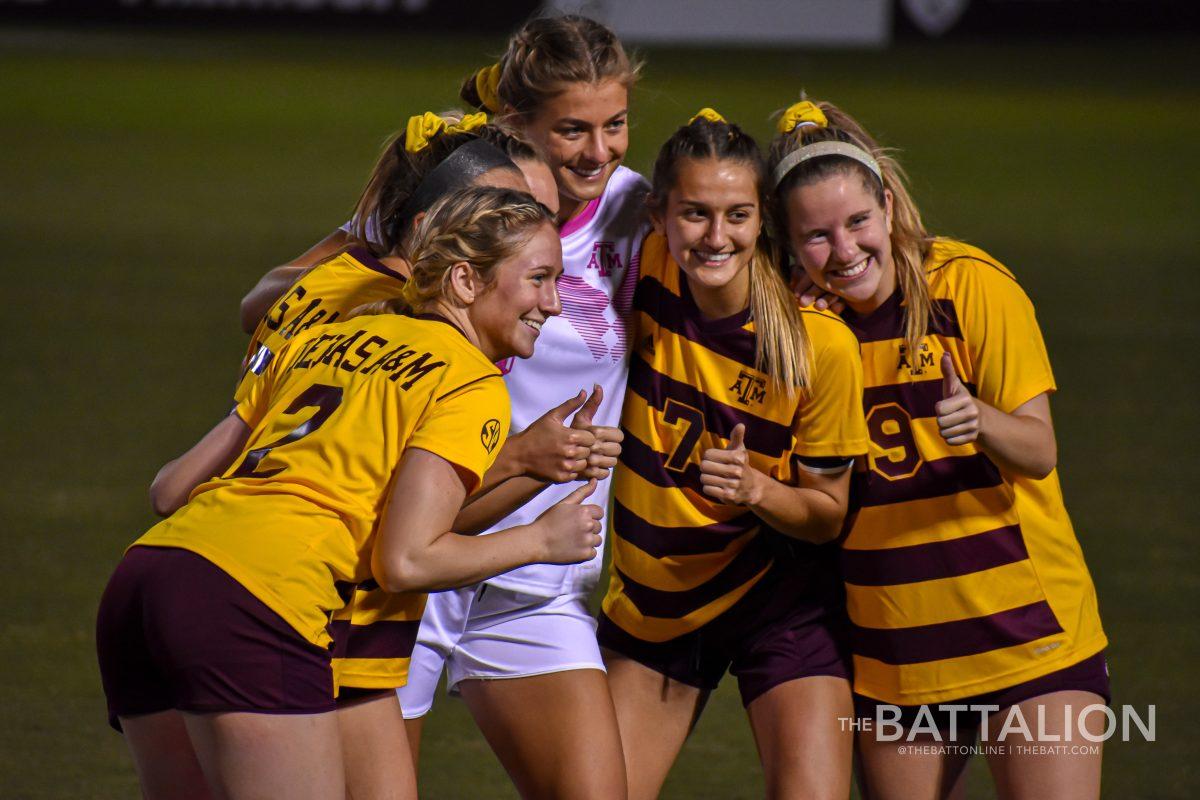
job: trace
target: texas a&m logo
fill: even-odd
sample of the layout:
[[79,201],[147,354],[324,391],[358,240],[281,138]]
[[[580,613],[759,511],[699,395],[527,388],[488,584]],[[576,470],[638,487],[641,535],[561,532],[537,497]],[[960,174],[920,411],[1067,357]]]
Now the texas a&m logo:
[[615,251],[614,241],[596,241],[585,269],[592,270],[598,270],[600,276],[608,276],[614,271],[620,271],[623,266],[620,254]]
[[738,401],[744,405],[750,405],[751,403],[762,404],[765,398],[766,383],[764,379],[748,373],[744,371],[740,371],[737,379],[733,385],[728,387],[728,391],[734,392],[737,396]]
[[921,375],[925,373],[926,369],[934,367],[934,356],[930,351],[927,343],[921,341],[915,360],[910,360],[907,344],[899,344],[899,357],[897,365],[897,371],[907,369],[911,375]]

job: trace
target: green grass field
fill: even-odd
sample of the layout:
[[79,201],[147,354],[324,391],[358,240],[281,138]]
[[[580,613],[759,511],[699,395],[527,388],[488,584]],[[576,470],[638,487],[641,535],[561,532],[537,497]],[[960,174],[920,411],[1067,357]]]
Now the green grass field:
[[[223,413],[245,342],[237,326],[237,301],[265,269],[300,252],[345,219],[383,138],[415,111],[452,106],[460,77],[502,46],[498,40],[412,39],[401,35],[319,36],[216,33],[71,32],[0,28],[0,253],[4,263],[2,399],[4,472],[0,485],[4,548],[0,592],[9,614],[0,625],[4,723],[0,731],[0,796],[8,798],[135,797],[137,785],[121,738],[107,728],[94,655],[93,624],[99,593],[123,548],[152,522],[145,489],[159,465],[189,445]],[[977,242],[1013,268],[1037,305],[1060,385],[1054,401],[1063,488],[1097,584],[1108,635],[1115,702],[1157,706],[1157,742],[1110,742],[1105,753],[1105,796],[1116,798],[1191,798],[1199,795],[1196,669],[1200,659],[1196,443],[1198,307],[1200,60],[1195,41],[1163,39],[1096,43],[907,45],[885,52],[650,50],[633,111],[631,166],[645,171],[664,136],[706,104],[766,137],[768,113],[785,105],[802,89],[842,104],[900,152],[932,230]],[[731,682],[718,692],[670,777],[664,798],[750,798],[762,795],[754,746]],[[514,797],[507,780],[459,701],[440,700],[430,719],[422,768],[423,795],[432,798]],[[992,796],[983,765],[976,764],[970,796]]]

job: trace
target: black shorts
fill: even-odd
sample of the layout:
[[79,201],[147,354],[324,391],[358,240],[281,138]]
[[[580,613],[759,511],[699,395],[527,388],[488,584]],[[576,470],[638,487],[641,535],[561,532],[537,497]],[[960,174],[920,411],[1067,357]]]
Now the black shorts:
[[[939,709],[939,705],[969,706],[976,708],[983,706],[997,706],[999,712],[1032,698],[1061,691],[1084,691],[1099,695],[1107,705],[1112,701],[1106,660],[1102,652],[1074,664],[1042,676],[995,691],[942,702],[938,704],[891,706],[900,710],[899,719],[892,711],[886,718],[907,730],[915,724],[922,708],[927,709],[927,719],[931,717],[938,730],[944,733],[950,731],[953,716],[957,729],[970,735],[981,726],[980,713],[970,709],[956,711]],[[855,692],[854,699],[856,717],[863,720],[875,720],[880,706],[890,705]]]
[[221,569],[195,553],[184,549],[141,546],[129,550],[113,574],[101,599],[97,623],[97,646],[102,682],[107,700],[110,725],[120,731],[119,718],[176,709],[202,713],[237,711],[283,714],[324,713],[335,709],[330,652],[309,642],[276,613]]
[[790,573],[787,562],[777,562],[748,593],[722,614],[694,631],[664,642],[649,642],[631,635],[601,613],[597,635],[600,645],[679,682],[708,691],[715,689],[727,670],[736,677],[744,707],[774,687],[791,680],[815,676],[849,677],[848,656],[845,646],[845,617],[836,575],[831,572],[820,588],[807,585],[808,581]]

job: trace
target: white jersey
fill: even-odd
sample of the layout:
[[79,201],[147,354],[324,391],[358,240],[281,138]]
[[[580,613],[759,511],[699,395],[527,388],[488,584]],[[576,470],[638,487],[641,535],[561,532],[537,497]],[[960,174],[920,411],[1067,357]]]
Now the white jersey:
[[[603,401],[593,420],[595,425],[619,426],[629,364],[631,307],[639,269],[640,246],[648,227],[644,203],[649,184],[637,172],[618,166],[600,198],[588,204],[583,212],[560,229],[564,269],[559,285],[562,315],[548,319],[540,332],[532,358],[507,360],[500,364],[512,402],[511,432],[519,432],[551,409],[584,389],[590,392],[594,383],[603,388]],[[487,582],[508,590],[546,597],[591,591],[599,580],[603,548],[599,549],[595,560],[571,566],[534,564],[494,577]],[[550,486],[485,533],[529,523],[579,485],[569,483]],[[600,535],[606,534],[611,474],[586,501],[607,509]]]

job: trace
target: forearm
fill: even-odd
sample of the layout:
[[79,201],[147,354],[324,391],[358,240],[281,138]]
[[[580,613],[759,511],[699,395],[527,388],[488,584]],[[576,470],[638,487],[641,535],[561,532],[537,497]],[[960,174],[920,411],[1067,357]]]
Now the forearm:
[[544,559],[541,542],[531,525],[512,528],[482,537],[464,536],[450,531],[437,537],[425,547],[415,548],[409,552],[394,555],[390,563],[374,565],[376,578],[387,591],[398,592],[444,590],[477,583],[493,576]]
[[240,306],[240,319],[243,331],[252,335],[262,318],[272,306],[305,271],[307,267],[288,264],[274,268],[264,275],[243,299]]
[[453,530],[461,534],[473,535],[488,529],[533,498],[549,485],[533,478],[523,477],[512,477],[477,494],[470,498],[456,517]]
[[1052,424],[1047,420],[1031,414],[1009,414],[977,400],[980,410],[979,433],[976,445],[998,466],[1005,471],[1039,479],[1047,476],[1056,467],[1057,453],[1056,440]]
[[804,487],[791,487],[760,473],[759,496],[746,504],[766,524],[785,535],[811,543],[820,544],[834,539],[840,532],[846,509],[844,505],[823,491]]
[[186,504],[191,493],[200,483],[227,470],[240,452],[249,434],[249,427],[235,414],[231,414],[219,423],[194,446],[182,455],[164,465],[155,476],[150,488],[150,500],[155,513],[161,516],[169,516]]

